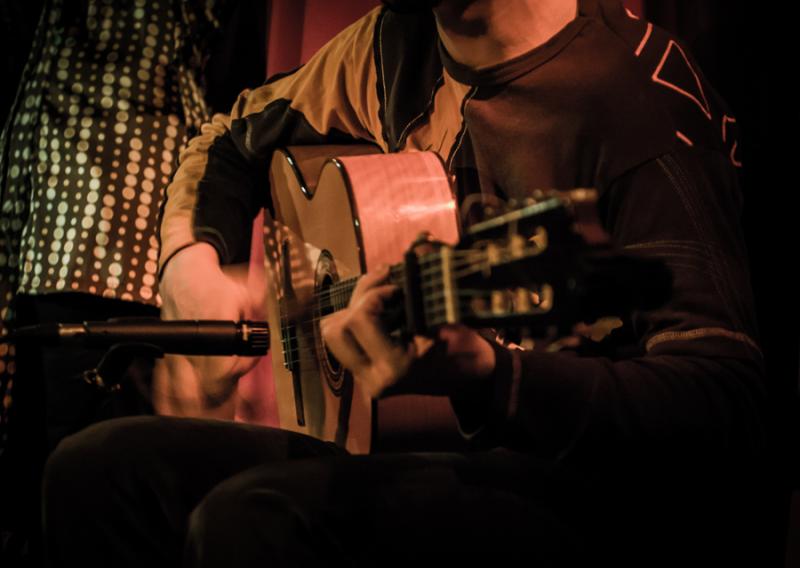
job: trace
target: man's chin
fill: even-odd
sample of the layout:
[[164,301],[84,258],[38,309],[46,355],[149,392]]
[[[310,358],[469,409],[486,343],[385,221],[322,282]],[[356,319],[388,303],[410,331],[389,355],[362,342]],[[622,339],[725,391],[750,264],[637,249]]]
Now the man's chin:
[[428,11],[440,4],[442,0],[381,0],[384,5],[394,12],[406,14],[423,12]]

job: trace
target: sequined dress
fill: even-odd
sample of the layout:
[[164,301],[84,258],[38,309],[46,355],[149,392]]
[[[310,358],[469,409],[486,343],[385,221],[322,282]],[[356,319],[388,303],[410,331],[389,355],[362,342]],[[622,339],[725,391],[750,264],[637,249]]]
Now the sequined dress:
[[[43,294],[58,292],[77,292],[156,305],[159,301],[156,278],[158,249],[157,221],[164,189],[177,165],[179,151],[196,126],[209,118],[197,72],[202,64],[202,40],[217,24],[211,2],[183,2],[176,0],[49,0],[45,6],[19,90],[0,140],[0,303],[3,335],[14,314],[9,307],[16,293]],[[13,347],[0,343],[0,388],[4,411],[10,403],[8,383],[14,375]]]

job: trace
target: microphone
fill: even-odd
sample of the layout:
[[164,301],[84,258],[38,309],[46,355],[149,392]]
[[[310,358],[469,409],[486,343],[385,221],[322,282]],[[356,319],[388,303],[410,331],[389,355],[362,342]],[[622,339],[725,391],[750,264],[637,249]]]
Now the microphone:
[[265,355],[269,349],[270,334],[267,322],[259,321],[185,320],[165,321],[155,318],[118,318],[105,321],[85,321],[81,323],[57,323],[28,326],[16,329],[12,334],[12,339],[17,342],[34,341],[47,345],[66,343],[78,343],[86,347],[102,349],[125,343],[144,344],[154,346],[164,353],[191,355],[233,355],[254,356]]

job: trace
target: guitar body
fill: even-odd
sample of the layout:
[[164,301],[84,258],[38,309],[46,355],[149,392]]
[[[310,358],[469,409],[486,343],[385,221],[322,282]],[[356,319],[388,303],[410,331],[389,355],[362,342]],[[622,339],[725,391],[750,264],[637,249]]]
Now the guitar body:
[[[400,431],[416,429],[413,408],[439,422],[454,423],[448,400],[429,397],[393,397],[382,401],[376,406],[351,376],[329,355],[321,339],[318,323],[327,310],[316,301],[332,283],[358,276],[383,263],[392,264],[400,262],[408,248],[423,231],[448,244],[459,241],[458,215],[451,189],[441,159],[431,153],[353,155],[366,149],[350,147],[284,149],[275,153],[270,171],[275,220],[265,226],[265,240],[268,283],[267,304],[274,378],[280,427],[338,443],[352,453],[368,453],[376,446],[375,436],[388,428],[393,416]],[[334,304],[347,300],[333,297],[329,300]]]

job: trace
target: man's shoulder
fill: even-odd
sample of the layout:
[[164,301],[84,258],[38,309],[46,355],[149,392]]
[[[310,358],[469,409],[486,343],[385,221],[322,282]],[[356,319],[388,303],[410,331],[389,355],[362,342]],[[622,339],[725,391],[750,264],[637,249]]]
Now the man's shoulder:
[[643,135],[670,140],[680,145],[725,152],[737,166],[736,146],[738,131],[734,114],[705,77],[697,62],[682,40],[623,7],[617,2],[601,1],[595,22],[603,55],[596,58],[597,68],[592,72],[596,79],[594,96],[602,98],[611,119],[639,124]]
[[734,114],[706,79],[693,56],[680,39],[626,9],[617,0],[597,0],[594,12],[587,15],[589,20],[581,33],[561,56],[564,72],[554,79],[575,91],[565,95],[564,100],[574,100],[573,112],[582,115],[588,143],[594,142],[610,157],[605,171],[611,179],[637,164],[665,153],[688,147],[724,153],[734,166],[738,166],[738,131]]

